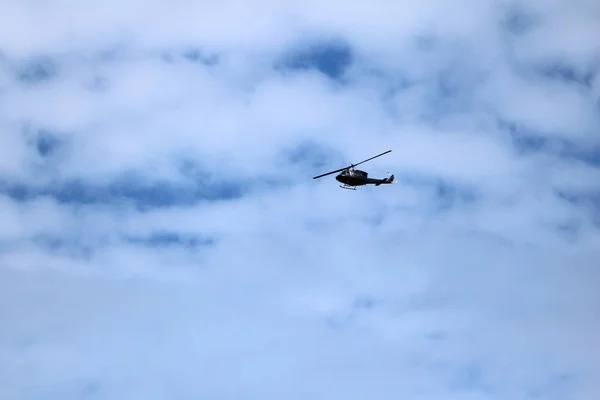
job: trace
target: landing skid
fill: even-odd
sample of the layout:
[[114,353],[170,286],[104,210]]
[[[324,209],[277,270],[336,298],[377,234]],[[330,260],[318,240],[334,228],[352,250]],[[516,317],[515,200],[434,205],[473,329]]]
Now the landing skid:
[[356,188],[351,186],[345,185],[340,185],[339,184],[340,188],[350,190],[357,190]]

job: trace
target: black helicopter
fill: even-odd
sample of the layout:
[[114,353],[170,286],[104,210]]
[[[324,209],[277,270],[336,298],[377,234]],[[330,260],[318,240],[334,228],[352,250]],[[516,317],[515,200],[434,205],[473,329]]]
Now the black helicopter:
[[354,167],[358,165],[391,152],[391,150],[387,151],[355,164],[351,164],[350,166],[333,171],[313,177],[314,180],[334,173],[340,172],[335,179],[341,183],[340,187],[344,189],[356,190],[356,187],[371,184],[378,186],[382,184],[390,184],[396,182],[393,174],[388,173],[389,177],[381,179],[371,178],[368,177],[368,173],[364,171],[354,169]]

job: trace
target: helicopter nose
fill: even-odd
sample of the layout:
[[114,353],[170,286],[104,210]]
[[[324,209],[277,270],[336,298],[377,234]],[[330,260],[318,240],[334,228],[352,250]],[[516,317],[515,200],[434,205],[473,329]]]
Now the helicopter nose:
[[340,175],[338,175],[334,178],[339,182],[342,182]]

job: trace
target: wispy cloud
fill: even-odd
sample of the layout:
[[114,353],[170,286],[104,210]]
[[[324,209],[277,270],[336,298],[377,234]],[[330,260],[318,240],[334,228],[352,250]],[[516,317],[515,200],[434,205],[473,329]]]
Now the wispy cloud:
[[[430,0],[420,3],[274,2],[133,2],[126,3],[8,2],[0,29],[0,292],[0,397],[5,398],[327,398],[495,399],[530,398],[592,399],[600,392],[598,348],[600,259],[600,10],[595,1],[464,1],[459,4]],[[342,191],[332,176],[313,181],[312,176],[357,162],[388,149],[393,152],[362,166],[373,177],[395,173],[397,184]]]

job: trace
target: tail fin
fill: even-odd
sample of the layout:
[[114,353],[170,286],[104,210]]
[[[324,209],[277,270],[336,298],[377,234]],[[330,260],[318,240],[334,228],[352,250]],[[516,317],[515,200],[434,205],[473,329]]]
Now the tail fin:
[[385,171],[388,173],[389,177],[387,178],[385,178],[385,182],[389,184],[395,183],[396,181],[394,175],[392,174],[388,171]]
[[381,184],[391,184],[396,182],[396,181],[393,174],[390,174],[389,171],[386,171],[390,177],[382,179],[377,183],[376,182],[376,186],[378,186]]

